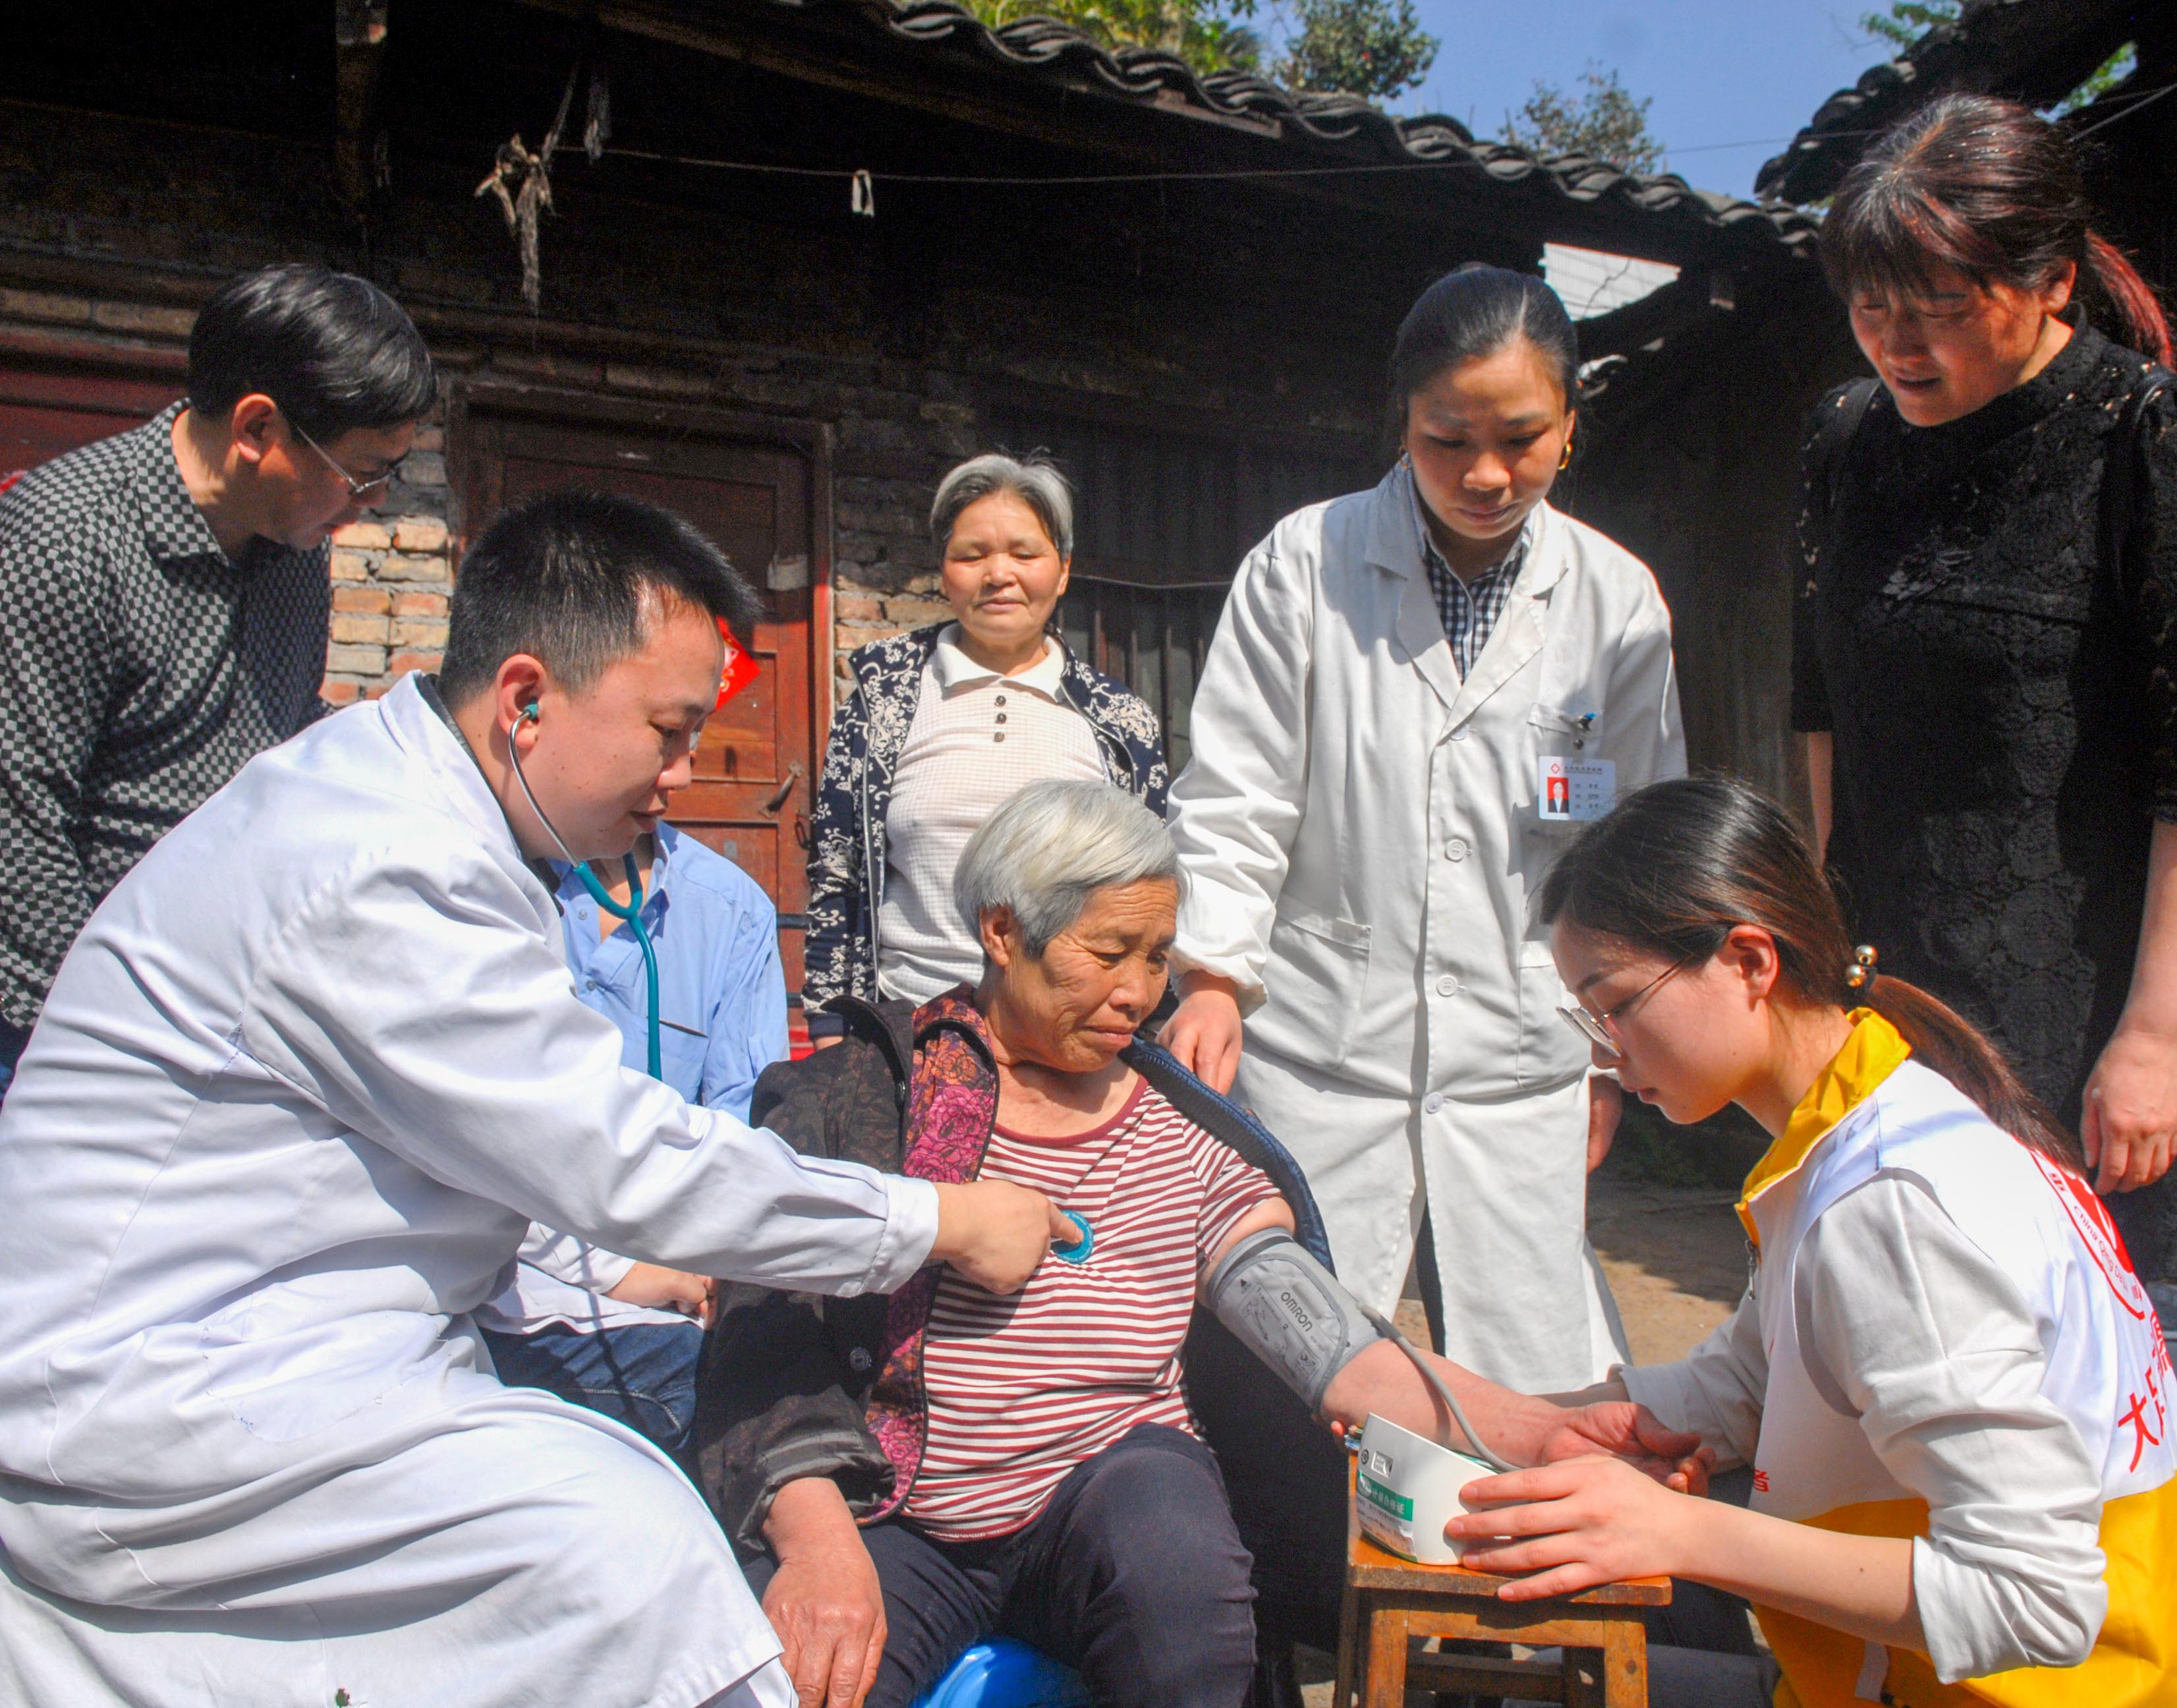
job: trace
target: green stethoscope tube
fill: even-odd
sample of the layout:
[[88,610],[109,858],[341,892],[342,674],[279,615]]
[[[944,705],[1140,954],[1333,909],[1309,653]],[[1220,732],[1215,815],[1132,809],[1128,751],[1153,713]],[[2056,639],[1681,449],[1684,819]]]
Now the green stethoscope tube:
[[603,911],[628,925],[642,954],[646,974],[647,1070],[652,1077],[662,1079],[662,1037],[659,1009],[660,998],[658,963],[652,940],[640,917],[646,895],[632,853],[624,857],[624,868],[630,889],[630,902],[624,907],[614,901],[586,863],[576,863],[574,868],[583,887]]
[[[662,1040],[658,966],[654,944],[640,916],[646,896],[632,852],[624,857],[624,869],[630,885],[630,902],[625,906],[616,903],[590,869],[588,863],[575,857],[528,788],[517,748],[510,731],[509,756],[514,774],[530,807],[592,899],[608,915],[627,925],[644,958],[647,996],[647,1066],[650,1076],[662,1080]],[[516,723],[537,720],[539,712],[534,702],[524,707]]]

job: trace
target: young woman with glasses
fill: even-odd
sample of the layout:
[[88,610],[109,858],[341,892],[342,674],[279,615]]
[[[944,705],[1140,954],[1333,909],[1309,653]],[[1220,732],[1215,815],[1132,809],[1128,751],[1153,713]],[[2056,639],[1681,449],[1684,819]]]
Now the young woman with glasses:
[[[2081,1149],[1981,1033],[1923,990],[1882,973],[1874,947],[1854,947],[1810,846],[1776,805],[1736,782],[1684,778],[1644,789],[1583,833],[1550,873],[1538,899],[1559,971],[1581,1006],[1565,1016],[1632,1094],[1689,1124],[1737,1102],[1773,1137],[1738,1206],[1755,1258],[1748,1291],[1732,1318],[1679,1362],[1624,1370],[1568,1402],[1632,1398],[1754,1475],[1750,1509],[1688,1498],[1593,1460],[1513,1473],[1469,1489],[1481,1509],[1450,1522],[1472,1567],[1525,1573],[1507,1597],[1556,1595],[1629,1575],[1667,1573],[1748,1596],[1800,1708],[1840,1708],[1873,1699],[1922,1708],[2164,1704],[2177,1684],[2177,1492],[2171,1361],[2144,1290],[2087,1179]],[[1761,1664],[1742,1657],[1673,1656],[1658,1676],[1694,1672],[1683,1699],[1716,1707],[1771,1700]]]

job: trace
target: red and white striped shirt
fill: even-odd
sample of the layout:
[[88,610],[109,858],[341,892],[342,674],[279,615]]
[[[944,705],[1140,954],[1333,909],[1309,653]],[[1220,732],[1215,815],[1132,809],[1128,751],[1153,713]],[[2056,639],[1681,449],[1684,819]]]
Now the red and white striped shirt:
[[935,1538],[962,1542],[1007,1534],[1031,1520],[1070,1471],[1143,1422],[1198,1432],[1181,1389],[1181,1356],[1203,1265],[1248,1211],[1279,1194],[1269,1177],[1185,1117],[1140,1079],[1112,1121],[1088,1132],[1054,1138],[993,1131],[981,1175],[1034,1187],[1090,1222],[1094,1243],[1085,1263],[1045,1262],[1020,1295],[997,1298],[947,1271],[940,1277],[925,1338],[927,1447],[904,1514]]

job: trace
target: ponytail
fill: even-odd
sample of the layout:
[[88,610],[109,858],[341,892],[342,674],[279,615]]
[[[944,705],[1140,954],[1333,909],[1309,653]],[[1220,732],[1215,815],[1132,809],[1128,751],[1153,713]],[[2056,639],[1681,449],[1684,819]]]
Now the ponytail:
[[1927,991],[1893,976],[1870,976],[1860,996],[1860,1002],[1889,1021],[1923,1064],[1944,1077],[1978,1106],[1989,1121],[2034,1151],[2072,1170],[2085,1171],[2082,1146],[2024,1083],[1994,1044],[1968,1021]]
[[2032,1149],[2072,1170],[2084,1169],[2082,1149],[1977,1028],[1931,995],[1901,980],[1875,973],[1873,951],[1853,951],[1838,903],[1804,837],[1780,806],[1747,785],[1728,778],[1678,778],[1643,788],[1580,834],[1550,870],[1539,895],[1536,913],[1546,925],[1561,919],[1673,962],[1689,962],[1713,955],[1738,924],[1759,925],[1775,941],[1783,985],[1807,1007],[1863,1005],[1889,1021],[1924,1065],[1949,1080],[1997,1126]]
[[2154,291],[2123,253],[2097,232],[2087,232],[2087,278],[2104,302],[2119,341],[2168,368],[2174,362],[2171,334],[2166,316]]

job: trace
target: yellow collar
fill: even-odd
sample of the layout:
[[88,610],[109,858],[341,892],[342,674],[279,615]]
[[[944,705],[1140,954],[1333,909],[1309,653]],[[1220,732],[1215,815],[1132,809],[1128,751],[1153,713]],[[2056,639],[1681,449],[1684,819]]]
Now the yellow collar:
[[1785,1132],[1772,1144],[1747,1178],[1737,1210],[1749,1237],[1758,1249],[1760,1236],[1750,1208],[1754,1198],[1804,1165],[1815,1146],[1885,1081],[1910,1056],[1910,1047],[1888,1021],[1872,1009],[1862,1007],[1848,1013],[1854,1029],[1844,1045],[1816,1078],[1789,1117]]

